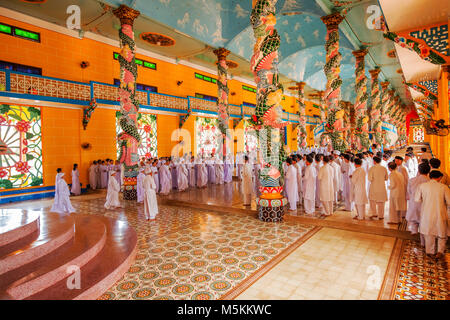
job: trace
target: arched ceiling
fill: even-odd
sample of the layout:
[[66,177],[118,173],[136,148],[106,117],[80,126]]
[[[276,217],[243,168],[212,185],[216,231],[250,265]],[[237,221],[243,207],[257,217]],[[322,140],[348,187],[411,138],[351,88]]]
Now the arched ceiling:
[[[254,39],[249,17],[252,9],[252,0],[50,0],[40,5],[27,3],[19,0],[0,0],[0,5],[64,26],[67,18],[64,8],[71,4],[78,4],[82,9],[82,23],[83,29],[117,40],[118,20],[110,11],[103,15],[104,9],[98,4],[103,3],[113,8],[123,4],[142,12],[134,25],[137,46],[171,58],[184,59],[214,69],[216,58],[212,52],[211,48],[225,47],[231,51],[229,58],[238,62],[239,68],[232,70],[233,74],[252,79],[249,64],[253,49]],[[340,75],[343,81],[342,91],[342,99],[354,102],[355,94],[353,85],[354,79],[355,60],[351,52],[363,44],[369,44],[369,53],[366,59],[366,73],[370,80],[368,70],[378,65],[382,68],[380,81],[388,80],[404,100],[402,77],[397,71],[401,68],[396,57],[392,58],[387,56],[387,52],[394,49],[393,44],[383,38],[381,32],[368,29],[365,24],[368,17],[367,7],[378,3],[378,0],[278,0],[276,6],[277,23],[276,27],[281,37],[279,70],[284,84],[304,80],[307,84],[306,90],[324,90],[326,82],[323,67],[325,60],[325,45],[326,27],[320,18],[330,13],[339,2],[348,3],[352,6],[340,28],[340,51],[343,56]],[[152,31],[165,34],[173,38],[177,44],[171,47],[163,47],[153,46],[139,39],[139,33]]]

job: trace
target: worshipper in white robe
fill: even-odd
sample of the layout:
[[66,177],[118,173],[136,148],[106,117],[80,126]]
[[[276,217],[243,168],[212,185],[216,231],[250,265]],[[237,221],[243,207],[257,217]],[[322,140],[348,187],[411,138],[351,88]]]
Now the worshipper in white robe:
[[169,170],[170,160],[162,164],[159,170],[160,184],[160,193],[164,195],[167,195],[172,189],[172,176],[170,171]]
[[396,170],[398,166],[393,162],[389,162],[388,167],[390,172],[389,179],[389,185],[388,187],[390,191],[389,202],[389,219],[388,224],[400,224],[403,210],[405,213],[407,208],[406,197],[406,187],[404,177],[400,172]]
[[413,234],[417,234],[419,229],[420,220],[421,214],[421,203],[415,201],[415,194],[419,186],[424,183],[429,182],[428,174],[430,173],[431,169],[429,165],[425,163],[419,164],[419,174],[415,177],[409,180],[407,188],[407,201],[408,201],[406,217],[407,223],[407,229]]
[[334,185],[334,191],[335,193],[334,202],[337,206],[338,202],[338,199],[340,183],[341,172],[340,167],[336,161],[334,160],[334,156],[332,153],[329,157],[329,165],[333,168],[334,172],[334,181],[333,179]]
[[155,185],[155,193],[159,193],[159,188],[160,184],[159,181],[158,164],[158,160],[156,159],[152,162],[151,171],[152,171],[152,175]]
[[71,204],[70,199],[70,192],[68,186],[66,182],[63,178],[64,174],[60,168],[57,168],[57,174],[55,180],[55,195],[54,202],[50,211],[60,213],[62,214],[67,212],[72,214],[75,210]]
[[351,211],[352,209],[352,205],[350,195],[350,160],[349,162],[350,157],[348,154],[344,154],[343,159],[344,157],[343,163],[342,161],[341,169],[343,184],[343,189],[342,196],[344,200],[345,208],[346,211]]
[[287,158],[286,162],[287,164],[287,170],[285,178],[285,184],[284,186],[286,195],[289,203],[291,213],[297,210],[298,194],[297,171],[296,167],[295,167],[291,158]]
[[243,199],[243,203],[246,207],[251,205],[252,194],[253,184],[252,178],[253,176],[252,171],[252,166],[249,162],[249,160],[248,156],[244,156],[244,162],[242,170],[242,185]]
[[[396,156],[394,159],[395,164],[396,162],[397,167],[397,171],[398,171],[403,175],[405,188],[405,199],[406,197],[407,187],[409,179],[410,178],[409,175],[408,171],[405,167],[403,163],[403,158],[399,156]],[[402,212],[402,216],[403,218],[406,217],[406,208],[405,211]]]
[[108,210],[116,208],[123,208],[122,204],[120,203],[119,198],[120,187],[115,178],[116,172],[114,171],[110,171],[107,192],[106,201],[104,205],[104,207]]
[[181,161],[179,165],[178,166],[178,189],[179,191],[183,191],[187,189],[188,187],[188,171],[185,164],[184,163],[184,159],[181,159]]
[[144,172],[145,168],[144,166],[140,168],[139,171],[137,178],[137,187],[136,185],[137,191],[137,201],[138,203],[143,202],[144,198],[143,181],[145,177],[145,176]]
[[236,175],[240,181],[241,180],[242,180],[243,177],[242,177],[244,161],[244,155],[240,152],[239,151],[236,155]]
[[179,161],[178,159],[174,159],[174,160],[170,162],[170,165],[168,165],[171,175],[171,185],[172,183],[171,189],[178,189],[178,173]]
[[431,170],[439,170],[443,175],[444,176],[440,179],[440,183],[441,183],[447,186],[450,186],[450,178],[448,174],[444,171],[440,169],[441,163],[441,161],[440,160],[436,158],[433,158],[429,160],[429,164],[431,168]]
[[97,160],[96,162],[95,159],[89,168],[89,184],[91,189],[94,190],[97,188]]
[[411,153],[411,158],[413,162],[414,170],[414,177],[417,176],[418,172],[418,164],[419,166],[418,160],[414,153],[411,150],[410,155]]
[[410,178],[412,178],[416,176],[415,171],[414,163],[410,154],[409,153],[405,155],[404,166],[407,171],[409,179]]
[[214,168],[215,168],[215,180],[216,184],[223,184],[224,182],[224,165],[222,160],[216,160]]
[[189,187],[195,187],[196,185],[196,181],[195,158],[191,156],[190,160],[191,161],[187,164],[189,180]]
[[297,173],[297,183],[298,199],[297,201],[300,205],[302,202],[302,193],[303,189],[302,185],[303,181],[302,176],[302,168],[299,163],[299,159],[295,154],[292,158],[293,162],[294,167],[295,166]]
[[231,160],[229,156],[227,156],[224,165],[224,183],[228,183],[232,182],[232,174],[233,166]]
[[204,161],[200,159],[199,162],[198,167],[197,186],[200,188],[206,188],[208,183],[208,169],[206,163],[202,162]]
[[211,157],[206,163],[208,171],[208,183],[215,184],[216,182],[215,166],[215,162],[214,158]]
[[115,164],[111,169],[116,171],[116,173],[115,177],[119,185],[119,188],[122,184],[122,166],[118,160],[117,161],[116,159]]
[[71,193],[74,195],[80,195],[81,193],[81,189],[79,177],[78,164],[74,164],[73,168],[72,173],[71,172],[72,178]]
[[386,187],[386,182],[389,178],[389,176],[386,168],[381,165],[381,159],[377,156],[373,158],[374,162],[374,166],[369,169],[368,180],[370,181],[369,194],[370,209],[371,213],[370,218],[374,220],[384,219],[384,213],[385,203],[388,199]]
[[428,152],[426,147],[422,147],[421,149],[422,153],[419,155],[418,162],[421,163],[423,159],[427,159],[428,160],[432,159],[432,154]]
[[315,204],[317,208],[321,207],[320,194],[320,182],[319,177],[318,179],[320,169],[323,165],[323,155],[319,154],[318,153],[315,157],[315,163],[314,163],[316,170],[317,174],[316,187],[316,195]]
[[108,185],[108,167],[103,160],[100,166],[101,178],[101,184],[100,184],[102,189],[105,189]]
[[437,258],[444,258],[448,236],[450,232],[448,217],[448,206],[450,206],[450,189],[446,186],[438,181],[443,177],[442,172],[436,170],[432,170],[429,175],[431,181],[421,184],[418,188],[415,195],[415,200],[422,203],[419,231],[422,239],[425,245],[426,254],[431,255],[436,255]]
[[335,181],[334,174],[334,169],[330,166],[329,161],[329,157],[324,155],[323,160],[324,165],[320,168],[318,173],[319,187],[319,193],[324,215],[328,216],[333,214],[333,203],[335,196],[334,185]]
[[356,169],[352,174],[351,180],[352,184],[352,199],[355,204],[357,214],[353,219],[363,220],[365,219],[366,205],[368,201],[367,197],[366,188],[366,172],[362,165],[362,160],[358,158],[354,160]]
[[315,213],[315,209],[316,179],[317,173],[315,168],[313,164],[313,158],[310,156],[306,156],[306,164],[305,169],[302,186],[303,186],[303,191],[304,207],[306,214],[311,215]]
[[145,176],[143,181],[144,197],[144,214],[147,220],[154,219],[158,213],[158,205],[156,195],[156,185],[153,176],[153,172],[150,168],[145,171]]

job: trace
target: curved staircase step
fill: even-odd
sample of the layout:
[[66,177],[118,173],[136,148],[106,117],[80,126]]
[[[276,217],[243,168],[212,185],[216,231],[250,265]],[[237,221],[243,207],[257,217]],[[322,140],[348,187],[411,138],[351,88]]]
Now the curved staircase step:
[[40,292],[60,281],[67,282],[67,278],[72,275],[75,270],[80,269],[99,254],[104,247],[107,237],[107,232],[106,227],[102,220],[93,215],[72,215],[75,222],[75,233],[73,241],[71,245],[65,249],[63,253],[53,256],[42,266],[8,286],[6,293],[9,298],[22,300]]
[[94,216],[103,222],[106,227],[107,233],[105,245],[101,251],[92,259],[80,269],[81,285],[81,289],[69,289],[65,279],[59,281],[50,287],[26,298],[32,300],[53,300],[94,299],[99,297],[120,279],[129,268],[133,262],[137,251],[137,235],[135,231],[127,222],[100,216]]
[[2,256],[0,256],[0,286],[3,286],[15,270],[28,266],[33,267],[37,261],[53,253],[73,239],[75,231],[74,219],[70,216],[62,216],[56,213],[41,213],[40,218],[40,226],[39,237],[34,241],[15,251]]
[[0,209],[0,257],[15,251],[20,248],[33,241],[39,236],[39,222],[40,212],[36,211],[27,211],[19,209]]

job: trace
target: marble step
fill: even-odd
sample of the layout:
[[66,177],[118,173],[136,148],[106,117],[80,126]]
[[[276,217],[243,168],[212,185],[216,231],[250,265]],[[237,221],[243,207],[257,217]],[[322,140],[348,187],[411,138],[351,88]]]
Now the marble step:
[[27,211],[19,209],[0,209],[0,257],[15,251],[36,239],[39,234],[39,225],[40,211]]
[[83,300],[96,299],[99,297],[120,279],[129,268],[133,262],[137,251],[137,235],[134,229],[130,226],[126,222],[101,216],[94,216],[101,220],[106,227],[107,233],[105,245],[102,250],[92,259],[86,264],[80,268],[80,289],[70,289],[68,288],[66,279],[61,280],[46,289],[25,298],[31,300]]
[[10,274],[15,270],[34,263],[39,260],[55,252],[60,248],[65,245],[73,239],[75,232],[75,225],[73,217],[60,215],[56,213],[41,213],[40,218],[39,235],[37,239],[29,243],[17,250],[6,254],[0,257],[0,285],[4,284],[8,279]]
[[[73,275],[74,271],[81,268],[95,258],[103,249],[107,239],[107,230],[105,225],[101,219],[91,215],[72,215],[75,222],[75,233],[74,238],[70,246],[66,246],[62,253],[57,255],[53,255],[47,259],[46,263],[38,267],[33,264],[29,266],[29,273],[9,285],[6,290],[6,296],[11,299],[25,299],[42,291],[52,286],[60,281],[67,283],[67,278]],[[80,277],[84,277],[83,272]]]

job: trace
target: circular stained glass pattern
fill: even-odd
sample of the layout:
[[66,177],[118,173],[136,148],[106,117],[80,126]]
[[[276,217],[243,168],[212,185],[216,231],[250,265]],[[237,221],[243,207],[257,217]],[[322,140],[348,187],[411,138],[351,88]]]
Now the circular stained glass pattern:
[[225,271],[225,268],[221,266],[217,265],[213,266],[212,266],[207,269],[209,273],[218,274],[216,273],[221,273]]
[[121,283],[117,286],[117,290],[124,292],[124,291],[128,291],[132,290],[138,286],[138,283],[135,281],[128,281],[126,282]]
[[155,272],[150,271],[152,272],[147,272],[140,275],[139,278],[142,280],[150,280],[154,279],[159,276],[159,273]]
[[199,292],[195,294],[192,296],[192,300],[211,300],[215,297],[210,293],[205,291],[203,292]]
[[239,280],[244,278],[245,274],[243,272],[239,271],[231,271],[225,274],[228,279],[235,280]]
[[174,272],[174,275],[177,276],[181,277],[186,276],[188,276],[192,274],[194,272],[190,269],[184,268],[183,269],[179,269]]
[[244,270],[253,270],[257,268],[256,264],[248,262],[244,263],[243,263],[239,265],[240,268]]
[[164,277],[166,278],[161,278],[157,280],[156,280],[154,284],[158,287],[167,287],[173,285],[175,283],[175,279],[170,277]]
[[203,283],[211,280],[211,277],[209,275],[205,274],[198,274],[200,275],[196,275],[191,278],[191,281],[195,283]]
[[188,284],[181,284],[176,286],[172,289],[172,291],[173,293],[179,295],[184,295],[189,293],[193,291],[194,287],[192,285]]
[[228,289],[232,286],[231,285],[228,281],[214,281],[210,286],[213,290],[218,291],[223,291]]
[[148,299],[155,295],[155,290],[151,288],[146,288],[138,290],[132,294],[132,298],[134,299],[141,300]]
[[196,268],[203,267],[207,265],[207,262],[202,260],[198,261],[195,261],[191,263],[191,266]]
[[166,263],[159,266],[159,268],[160,270],[165,271],[172,270],[176,268],[178,266],[174,263]]

